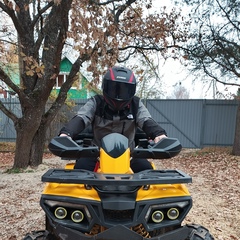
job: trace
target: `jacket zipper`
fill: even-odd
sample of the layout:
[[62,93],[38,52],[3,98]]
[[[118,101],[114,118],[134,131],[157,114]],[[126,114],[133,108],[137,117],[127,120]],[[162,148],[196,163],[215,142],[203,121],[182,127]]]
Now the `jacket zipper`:
[[125,122],[123,122],[122,133],[123,136],[124,134],[125,126]]

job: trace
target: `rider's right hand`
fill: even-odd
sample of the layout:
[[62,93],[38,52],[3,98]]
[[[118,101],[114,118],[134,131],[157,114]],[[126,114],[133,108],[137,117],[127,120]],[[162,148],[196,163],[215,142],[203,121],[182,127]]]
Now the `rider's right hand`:
[[67,137],[72,138],[70,136],[64,133],[62,133],[58,136],[63,137]]

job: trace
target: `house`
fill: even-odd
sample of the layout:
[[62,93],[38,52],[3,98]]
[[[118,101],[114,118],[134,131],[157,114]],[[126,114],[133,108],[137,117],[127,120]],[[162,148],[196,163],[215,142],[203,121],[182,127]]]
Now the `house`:
[[[96,95],[97,92],[95,90],[91,89],[89,89],[89,83],[87,79],[80,73],[79,74],[79,80],[75,82],[71,88],[68,92],[68,95],[69,99],[86,99],[92,96]],[[64,57],[61,62],[60,65],[60,71],[58,76],[56,80],[56,84],[53,90],[53,94],[55,92],[58,92],[64,82],[66,81],[67,77],[71,70],[73,62],[70,58],[71,57]]]
[[[97,92],[94,90],[89,88],[89,83],[87,79],[79,72],[79,77],[78,81],[76,81],[68,93],[68,98],[71,99],[86,99],[92,96],[96,95]],[[72,67],[72,62],[69,57],[64,57],[61,62],[60,65],[60,71],[58,76],[56,80],[56,83],[52,91],[53,94],[58,93],[62,85],[66,80],[68,75],[69,74]],[[19,72],[18,68],[18,64],[14,63],[15,64],[9,64],[8,66],[4,66],[4,70],[11,78],[14,83],[18,85],[20,84]],[[0,98],[4,98],[15,97],[16,95],[13,91],[9,90],[7,85],[2,81],[0,79]]]
[[[19,68],[17,63],[12,63],[8,65],[5,65],[1,66],[2,68],[9,77],[10,75],[10,77],[13,82],[13,83],[18,85],[20,81],[19,78]],[[16,93],[10,89],[8,87],[0,78],[0,98],[5,98],[16,97]]]

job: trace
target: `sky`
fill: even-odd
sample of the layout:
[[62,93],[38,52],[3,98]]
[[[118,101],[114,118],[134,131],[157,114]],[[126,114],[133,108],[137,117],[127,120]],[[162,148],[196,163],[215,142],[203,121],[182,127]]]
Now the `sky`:
[[165,93],[166,97],[172,94],[174,90],[174,86],[180,83],[182,87],[184,87],[188,90],[189,94],[189,98],[194,99],[212,99],[217,98],[217,90],[224,94],[226,98],[229,98],[231,94],[236,94],[239,87],[233,86],[225,86],[219,83],[213,83],[216,84],[215,89],[211,81],[203,82],[199,80],[194,81],[195,77],[188,72],[181,64],[178,60],[169,59],[161,68],[162,76],[161,80],[163,81],[163,90]]
[[[174,91],[174,87],[181,82],[181,86],[185,87],[188,91],[191,99],[211,99],[216,98],[216,92],[219,91],[226,96],[230,96],[232,94],[236,94],[239,87],[233,86],[225,86],[219,83],[214,82],[214,86],[211,81],[206,82],[198,81],[200,80],[194,81],[195,77],[188,72],[185,67],[181,64],[179,60],[168,59],[163,66],[159,66],[161,69],[162,76],[163,86],[166,97],[171,95]],[[158,0],[153,0],[153,10],[157,11],[160,7],[165,6],[170,9],[177,6],[174,6],[171,0],[160,1]],[[187,8],[183,8],[182,11],[188,13],[189,10]]]

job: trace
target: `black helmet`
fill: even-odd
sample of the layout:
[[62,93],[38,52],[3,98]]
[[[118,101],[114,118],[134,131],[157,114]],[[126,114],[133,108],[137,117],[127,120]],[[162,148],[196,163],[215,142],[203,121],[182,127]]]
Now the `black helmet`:
[[115,67],[110,68],[106,73],[103,78],[102,87],[103,91],[103,95],[107,103],[113,110],[117,111],[121,110],[127,106],[131,101],[131,100],[135,94],[136,90],[136,79],[133,72],[129,69],[124,67],[119,67],[115,66]]

